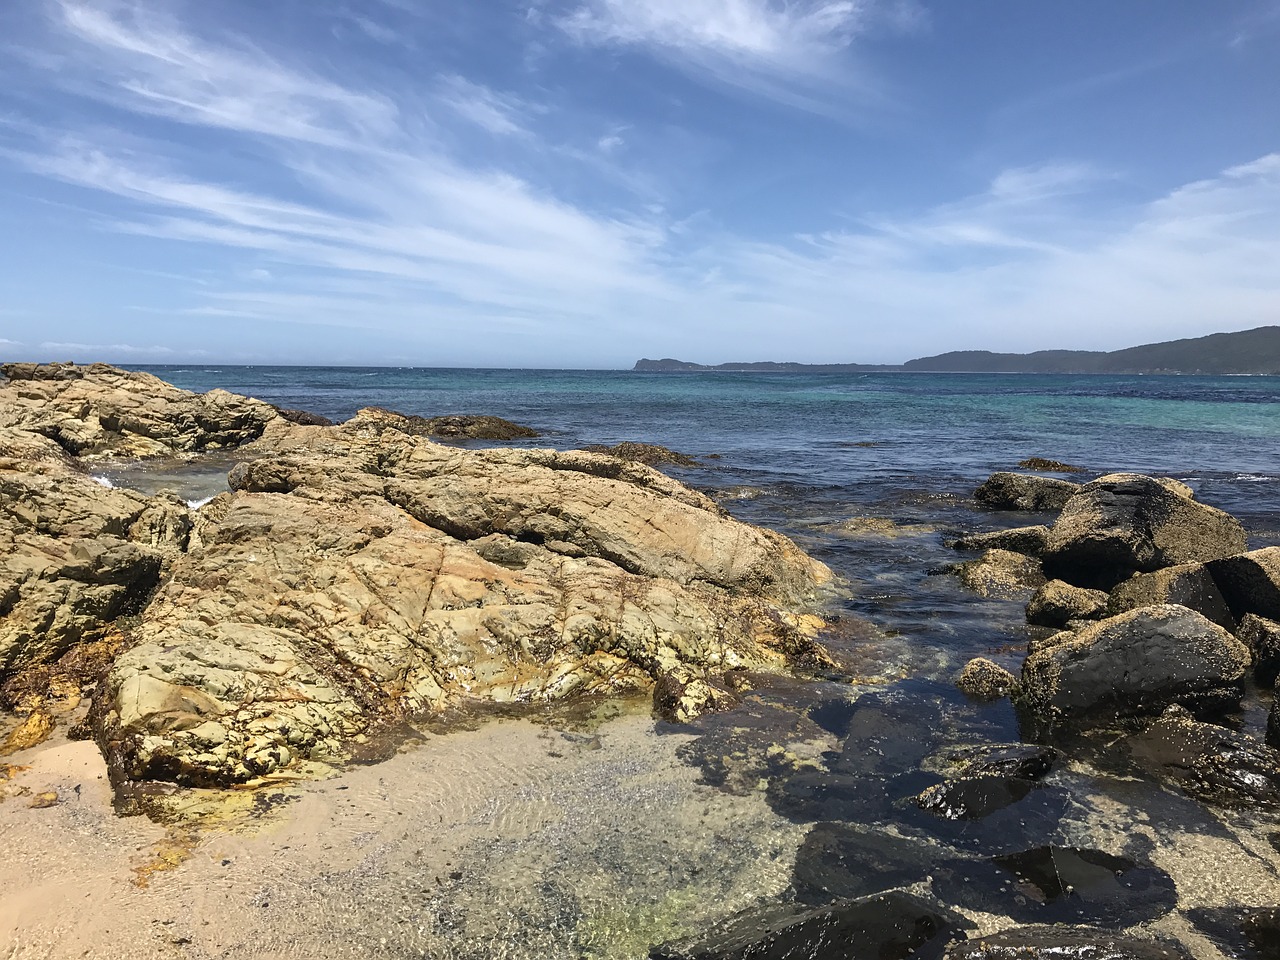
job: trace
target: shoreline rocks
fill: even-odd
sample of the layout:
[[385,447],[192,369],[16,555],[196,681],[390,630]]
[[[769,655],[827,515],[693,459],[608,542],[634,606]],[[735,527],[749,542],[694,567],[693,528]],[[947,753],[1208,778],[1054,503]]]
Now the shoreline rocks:
[[[103,365],[9,365],[0,400],[0,489],[4,494],[0,533],[13,545],[0,570],[5,616],[0,633],[0,673],[51,661],[130,614],[129,642],[96,690],[90,721],[117,782],[153,778],[191,785],[229,785],[345,758],[351,743],[404,713],[437,712],[470,701],[521,703],[660,690],[658,705],[679,722],[730,702],[728,672],[830,669],[834,664],[814,637],[823,622],[814,613],[832,573],[781,535],[735,521],[708,498],[642,464],[582,451],[467,449],[433,443],[424,434],[442,431],[455,438],[531,436],[494,418],[415,418],[368,407],[339,427],[299,422],[258,401],[214,391],[201,396]],[[242,446],[226,492],[194,513],[178,500],[103,487],[79,470],[76,456],[144,455]]]

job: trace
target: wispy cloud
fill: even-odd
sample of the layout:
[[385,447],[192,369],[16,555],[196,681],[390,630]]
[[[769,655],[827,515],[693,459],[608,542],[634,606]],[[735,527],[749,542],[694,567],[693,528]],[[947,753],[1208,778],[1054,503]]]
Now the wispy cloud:
[[522,117],[533,109],[520,98],[507,94],[501,94],[483,85],[472,82],[460,76],[455,75],[445,78],[438,100],[462,117],[493,134],[502,135],[527,133]]
[[690,71],[797,106],[820,111],[831,110],[836,100],[854,91],[870,95],[871,82],[846,55],[855,40],[874,26],[889,23],[902,29],[912,22],[907,4],[871,0],[633,0],[585,0],[557,21],[563,31],[582,44],[644,49]]

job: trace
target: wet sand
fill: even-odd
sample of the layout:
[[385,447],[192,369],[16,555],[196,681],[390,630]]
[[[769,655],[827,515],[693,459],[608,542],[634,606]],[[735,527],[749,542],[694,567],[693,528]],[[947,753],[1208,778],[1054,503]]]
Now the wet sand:
[[[649,716],[631,712],[586,733],[523,720],[491,720],[476,730],[430,737],[380,764],[352,767],[329,779],[253,795],[262,812],[237,829],[168,827],[113,814],[103,763],[92,743],[50,743],[7,759],[30,767],[5,783],[11,795],[0,803],[0,840],[7,864],[0,874],[0,941],[8,958],[511,957],[641,957],[652,944],[786,888],[803,829],[772,814],[760,794],[736,797],[699,784],[696,771],[675,758],[686,735],[656,735]],[[60,797],[52,808],[32,808],[32,797],[52,790]]]

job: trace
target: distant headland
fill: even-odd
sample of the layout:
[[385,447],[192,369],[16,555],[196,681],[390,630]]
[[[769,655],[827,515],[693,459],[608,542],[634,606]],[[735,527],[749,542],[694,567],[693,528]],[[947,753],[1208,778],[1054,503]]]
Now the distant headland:
[[642,372],[674,372],[703,371],[793,373],[930,372],[1100,374],[1280,375],[1280,326],[1266,326],[1250,330],[1136,346],[1114,351],[1045,350],[1026,354],[1004,353],[976,350],[950,352],[891,365],[849,363],[813,364],[782,362],[735,362],[707,365],[672,359],[639,359],[633,369]]

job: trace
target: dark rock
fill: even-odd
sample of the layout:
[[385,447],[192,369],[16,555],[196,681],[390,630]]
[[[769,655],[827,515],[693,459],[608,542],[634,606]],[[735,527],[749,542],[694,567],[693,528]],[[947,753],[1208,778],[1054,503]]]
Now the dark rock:
[[1086,484],[1065,506],[1051,530],[1043,564],[1048,575],[1081,586],[1109,589],[1136,572],[1149,572],[1170,566],[1231,556],[1246,549],[1246,536],[1240,523],[1231,515],[1192,500],[1188,489],[1179,482],[1133,474],[1111,474]]
[[333,426],[333,421],[323,416],[302,410],[284,409],[276,407],[277,411],[280,417],[291,423],[306,426]]
[[1017,464],[1020,468],[1045,472],[1070,473],[1084,473],[1088,472],[1085,468],[1050,459],[1034,456],[1022,460]]
[[957,687],[965,694],[981,700],[996,700],[1009,695],[1017,685],[1017,679],[1011,672],[985,658],[974,658],[967,663],[956,680]]
[[375,428],[391,428],[410,435],[456,440],[509,440],[540,437],[538,431],[495,416],[479,415],[449,415],[431,418],[405,414],[379,407],[368,407],[360,409],[354,418],[360,425]]
[[975,498],[983,505],[993,509],[1033,511],[1061,510],[1070,497],[1080,490],[1080,485],[1063,480],[1033,475],[1008,472],[997,472],[975,490]]
[[1255,682],[1260,686],[1273,687],[1280,676],[1280,623],[1252,614],[1245,614],[1236,633],[1237,638],[1249,648],[1253,662]]
[[1061,627],[1073,620],[1095,619],[1103,615],[1107,607],[1108,597],[1105,592],[1074,586],[1060,580],[1051,580],[1039,588],[1027,604],[1026,617],[1029,623],[1046,626]]
[[806,838],[797,853],[793,881],[796,897],[801,903],[820,904],[835,898],[854,898],[867,896],[891,887],[907,886],[924,879],[939,860],[939,847],[926,841],[905,838],[840,823],[818,823]]
[[1276,693],[1274,697],[1271,709],[1269,713],[1266,740],[1269,745],[1276,748],[1280,748],[1280,693]]
[[1176,702],[1200,707],[1221,706],[1239,700],[1249,659],[1248,649],[1223,629],[1195,612],[1172,604],[1142,608],[1094,624],[1066,637],[1058,637],[1029,656],[1022,669],[1022,699],[1033,711],[1043,716],[1073,718],[1153,714]]
[[[1125,926],[1164,915],[1177,905],[1176,887],[1167,873],[1149,864],[1091,849],[1049,845],[977,861],[957,861],[938,866],[934,887],[945,901],[966,908],[1005,915],[1022,922],[1100,923]],[[947,876],[951,881],[943,892],[938,875]]]
[[1108,615],[1115,615],[1140,607],[1161,604],[1177,604],[1196,611],[1229,631],[1235,631],[1236,622],[1227,604],[1204,563],[1188,563],[1148,573],[1138,574],[1116,585],[1111,592],[1107,605]]
[[1008,529],[973,535],[955,540],[952,545],[956,550],[976,550],[999,549],[1036,557],[1040,556],[1047,545],[1050,529],[1042,524]]
[[1198,722],[1184,710],[1174,707],[1144,731],[1129,738],[1127,742],[1133,758],[1137,763],[1163,779],[1174,782],[1198,799],[1221,806],[1254,808],[1280,806],[1280,752],[1243,733],[1212,724]]
[[1244,960],[1280,960],[1280,907],[1271,906],[1261,907],[1238,906],[1226,908],[1201,908],[1188,911],[1188,916],[1196,926],[1218,945],[1227,956]]
[[946,759],[959,773],[967,776],[980,775],[998,775],[1033,780],[1039,780],[1049,773],[1059,758],[1059,752],[1052,747],[1038,744],[1015,743],[1011,744],[985,744],[958,748],[948,751]]
[[629,461],[642,463],[651,466],[666,464],[688,467],[700,466],[699,462],[694,458],[659,445],[629,441],[625,441],[611,447],[600,445],[590,445],[583,448],[587,452],[598,453]]
[[712,930],[691,939],[656,946],[650,950],[650,960],[792,960],[830,958],[850,960],[925,960],[940,957],[945,946],[968,924],[962,917],[924,900],[901,891],[890,891],[858,900],[843,900],[809,911],[783,905],[747,910],[717,925]]
[[1280,620],[1280,545],[1246,553],[1235,551],[1241,555],[1215,560],[1208,565],[1210,573],[1236,618],[1240,619],[1250,613],[1273,620]]
[[1023,799],[1035,786],[1034,782],[1020,778],[993,774],[983,774],[948,780],[925,789],[913,799],[918,807],[949,820],[975,820],[984,818]]
[[991,549],[986,551],[978,558],[952,565],[946,571],[956,576],[964,586],[983,597],[1002,599],[1020,599],[1044,583],[1044,576],[1039,560],[1006,550]]
[[1179,944],[1169,941],[1139,939],[1100,929],[1069,928],[1060,926],[1026,926],[1007,930],[953,945],[945,954],[946,960],[1192,960],[1191,954]]

